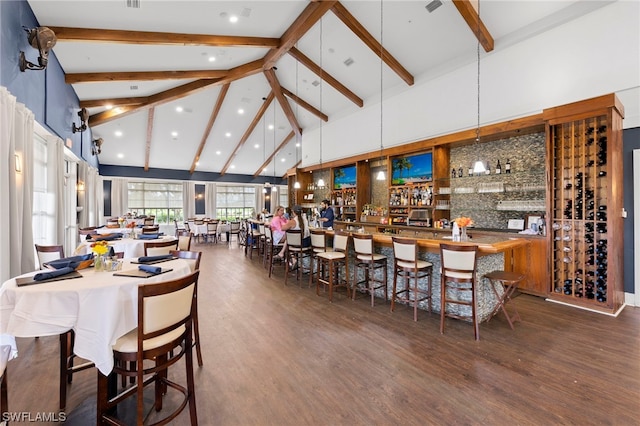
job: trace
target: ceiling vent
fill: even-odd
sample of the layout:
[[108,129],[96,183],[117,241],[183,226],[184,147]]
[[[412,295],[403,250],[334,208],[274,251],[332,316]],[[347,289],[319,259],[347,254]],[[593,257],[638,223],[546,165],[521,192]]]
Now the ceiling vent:
[[139,9],[141,6],[141,0],[126,0],[126,7],[128,8],[132,8]]
[[138,90],[138,86],[136,85],[131,85],[130,88],[130,90]]
[[427,9],[429,13],[431,13],[436,10],[436,9],[442,5],[442,2],[439,0],[434,0],[432,1],[426,5],[426,9]]
[[318,80],[314,80],[311,84],[315,87],[316,87],[320,85],[320,82]]
[[352,58],[348,58],[343,62],[345,66],[349,67],[350,66],[354,63],[354,60]]
[[249,17],[251,13],[251,9],[249,8],[243,8],[240,14],[241,16],[245,17]]

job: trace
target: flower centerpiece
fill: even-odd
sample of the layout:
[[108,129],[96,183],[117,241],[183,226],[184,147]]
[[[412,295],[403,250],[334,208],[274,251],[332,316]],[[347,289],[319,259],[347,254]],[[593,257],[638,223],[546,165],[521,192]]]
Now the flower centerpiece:
[[91,249],[94,254],[94,266],[96,269],[96,271],[102,271],[104,268],[104,257],[109,250],[108,243],[105,241],[97,241],[91,245]]
[[473,225],[473,220],[469,217],[459,217],[453,220],[453,221],[460,229],[460,241],[468,241],[468,238],[466,230],[468,226]]
[[120,228],[123,228],[125,224],[125,218],[123,217],[119,217],[118,219],[118,223]]

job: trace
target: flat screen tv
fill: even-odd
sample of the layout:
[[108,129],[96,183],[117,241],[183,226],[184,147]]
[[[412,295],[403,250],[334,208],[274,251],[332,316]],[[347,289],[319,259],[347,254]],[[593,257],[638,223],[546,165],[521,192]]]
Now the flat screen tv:
[[428,182],[433,180],[433,175],[432,152],[430,151],[425,153],[393,158],[392,161],[392,176],[391,185],[402,185],[414,183]]
[[350,188],[356,188],[356,165],[341,167],[334,169],[334,190]]

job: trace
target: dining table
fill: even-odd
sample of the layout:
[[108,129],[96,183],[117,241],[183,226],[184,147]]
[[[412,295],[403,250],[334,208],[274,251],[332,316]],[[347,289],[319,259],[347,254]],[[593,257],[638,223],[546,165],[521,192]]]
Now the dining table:
[[134,259],[122,259],[122,269],[118,271],[101,272],[92,267],[77,271],[81,277],[18,286],[18,279],[33,276],[40,271],[30,272],[5,281],[0,288],[0,336],[4,342],[10,342],[15,354],[20,352],[15,343],[15,337],[31,337],[60,335],[72,329],[75,333],[74,354],[93,363],[102,374],[108,375],[113,370],[113,359],[112,348],[118,338],[137,327],[137,310],[138,286],[178,279],[191,273],[190,264],[182,259],[171,259],[153,265],[161,267],[162,273],[145,277],[128,275],[136,275],[139,266]]
[[[136,258],[144,255],[144,244],[147,242],[153,242],[176,241],[177,237],[168,235],[153,239],[146,239],[142,238],[136,234],[134,234],[137,238],[124,237],[110,241],[108,241],[108,245],[113,248],[115,252],[123,252],[123,258]],[[91,253],[91,245],[96,241],[90,240],[84,240],[75,249],[74,254],[78,255]]]

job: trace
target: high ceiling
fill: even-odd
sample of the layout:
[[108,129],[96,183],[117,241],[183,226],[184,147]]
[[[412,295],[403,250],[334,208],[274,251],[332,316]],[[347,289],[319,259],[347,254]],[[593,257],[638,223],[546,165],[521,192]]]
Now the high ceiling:
[[[30,4],[40,25],[53,28],[59,39],[53,51],[80,100],[90,113],[89,125],[95,138],[103,138],[100,164],[281,177],[302,158],[295,127],[303,133],[320,125],[322,117],[329,121],[350,114],[368,103],[379,102],[381,90],[410,88],[418,79],[427,79],[475,60],[478,30],[474,6],[467,1],[445,1],[431,13],[427,7],[431,1],[368,1],[312,2],[304,0],[270,1],[178,1],[136,0],[86,1],[30,0]],[[480,4],[481,36],[485,50],[499,49],[608,3],[591,1],[487,0]],[[380,61],[381,44],[385,63]]]

